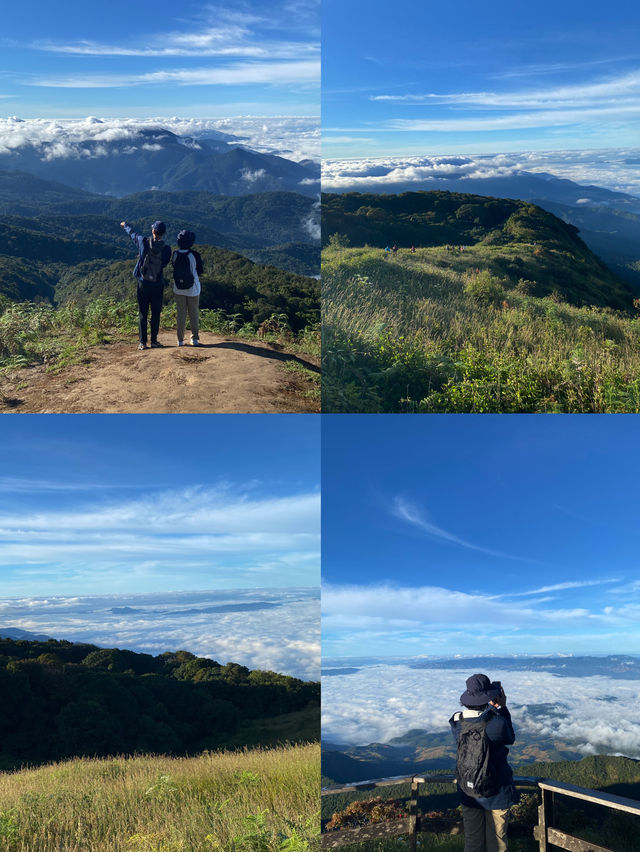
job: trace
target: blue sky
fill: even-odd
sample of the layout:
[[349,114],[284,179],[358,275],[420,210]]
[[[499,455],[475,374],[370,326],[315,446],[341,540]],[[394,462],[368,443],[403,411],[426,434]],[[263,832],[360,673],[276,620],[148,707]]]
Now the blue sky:
[[323,417],[323,655],[328,656],[493,654],[520,653],[638,653],[640,646],[640,572],[637,542],[637,500],[640,477],[637,418],[620,416],[434,416],[336,416]]
[[323,154],[325,158],[568,149],[638,146],[640,139],[640,6],[631,0],[592,4],[568,0],[561,3],[542,0],[533,6],[498,0],[492,3],[419,3],[403,0],[391,4],[377,0],[352,0],[347,5],[337,0],[323,0],[322,66],[323,86]]
[[0,476],[0,597],[43,595],[88,595],[162,592],[177,590],[319,586],[319,423],[314,415],[180,415],[36,415],[1,419],[2,472]]
[[171,2],[159,0],[149,7],[120,0],[94,4],[70,0],[63,5],[27,0],[3,16],[0,71],[0,113],[26,118],[131,117],[179,116],[196,118],[246,115],[319,115],[319,0],[283,0],[268,4],[255,0],[240,0],[234,3]]

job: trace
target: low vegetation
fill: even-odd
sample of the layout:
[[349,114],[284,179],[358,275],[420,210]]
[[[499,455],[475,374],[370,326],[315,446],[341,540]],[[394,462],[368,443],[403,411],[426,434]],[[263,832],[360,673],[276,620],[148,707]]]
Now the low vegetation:
[[193,758],[169,758],[150,755],[131,758],[79,759],[0,775],[0,849],[4,852],[179,852],[304,852],[318,848],[319,823],[318,804],[319,774],[319,745],[280,746],[280,748],[203,753]]
[[[137,339],[137,304],[132,297],[122,300],[109,296],[100,296],[82,303],[71,301],[58,308],[45,303],[16,302],[0,297],[0,372],[38,364],[46,364],[49,369],[55,372],[83,361],[91,347],[102,346],[119,341],[128,341],[133,344]],[[319,356],[320,352],[320,335],[319,324],[309,324],[297,332],[291,330],[288,314],[272,312],[260,324],[240,313],[228,313],[221,309],[205,308],[200,311],[200,328],[220,335],[245,339],[258,339],[281,346],[291,352]],[[161,314],[161,329],[176,329],[176,305],[167,301]]]

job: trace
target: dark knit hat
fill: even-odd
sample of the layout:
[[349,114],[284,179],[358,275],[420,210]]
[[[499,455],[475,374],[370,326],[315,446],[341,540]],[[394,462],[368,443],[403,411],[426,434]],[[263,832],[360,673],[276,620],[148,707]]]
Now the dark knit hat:
[[158,220],[153,223],[152,227],[152,231],[156,233],[160,236],[164,235],[166,231],[166,226],[164,222]]

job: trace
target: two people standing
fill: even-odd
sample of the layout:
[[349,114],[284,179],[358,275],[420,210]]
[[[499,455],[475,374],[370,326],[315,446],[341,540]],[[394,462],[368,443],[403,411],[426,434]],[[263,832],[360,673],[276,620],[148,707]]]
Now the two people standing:
[[449,721],[457,746],[456,772],[459,798],[462,810],[465,840],[464,852],[506,852],[509,809],[518,799],[511,769],[507,761],[508,746],[514,743],[515,735],[501,682],[491,682],[485,674],[475,674],[466,680],[466,689],[459,699],[464,709],[453,714]]
[[120,222],[121,226],[137,246],[139,254],[133,274],[137,281],[137,298],[139,310],[139,350],[147,349],[148,333],[148,315],[151,310],[150,330],[151,348],[161,347],[158,336],[163,301],[164,269],[172,260],[174,281],[173,290],[177,308],[177,330],[178,346],[183,346],[187,312],[190,320],[192,345],[199,345],[199,331],[198,310],[201,287],[199,277],[203,270],[200,255],[192,249],[195,239],[195,233],[184,230],[178,236],[178,249],[173,252],[163,239],[166,232],[166,224],[159,220],[153,223],[151,238],[136,233],[126,221]]

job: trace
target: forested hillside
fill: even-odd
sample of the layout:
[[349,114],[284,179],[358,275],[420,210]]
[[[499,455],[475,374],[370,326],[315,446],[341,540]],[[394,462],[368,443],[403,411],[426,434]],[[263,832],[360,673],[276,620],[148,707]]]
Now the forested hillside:
[[234,745],[310,740],[319,737],[319,685],[271,672],[253,671],[234,663],[223,664],[182,651],[157,656],[53,640],[42,642],[2,639],[0,643],[0,687],[4,698],[0,707],[0,768],[5,770],[77,756],[100,756],[146,752],[181,755]]

